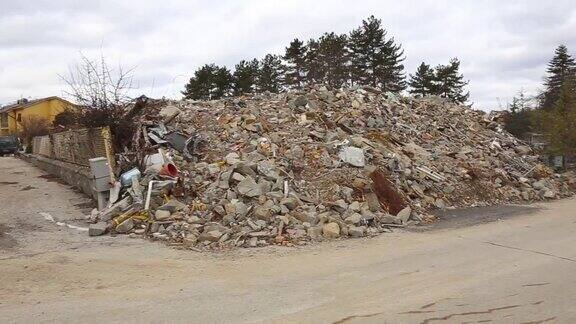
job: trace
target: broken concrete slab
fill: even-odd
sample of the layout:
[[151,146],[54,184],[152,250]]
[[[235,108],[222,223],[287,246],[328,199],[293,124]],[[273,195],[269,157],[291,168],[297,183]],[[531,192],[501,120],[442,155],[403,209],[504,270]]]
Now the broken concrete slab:
[[105,222],[97,222],[99,223],[91,224],[89,226],[89,232],[88,230],[89,236],[98,236],[103,235],[107,232],[108,228],[108,224]]
[[248,176],[246,178],[238,183],[237,188],[238,192],[242,195],[249,197],[255,197],[259,196],[263,194],[262,186],[257,183],[256,182],[252,177]]
[[340,227],[338,223],[333,222],[325,224],[322,228],[322,232],[324,237],[329,238],[336,238],[340,237]]
[[174,213],[180,211],[185,211],[189,209],[187,205],[181,202],[176,199],[171,199],[166,203],[159,207],[158,206],[158,210],[163,210],[171,212],[169,213]]
[[218,230],[209,230],[211,231],[206,231],[202,232],[198,238],[198,241],[201,242],[207,241],[212,242],[217,242],[223,234],[223,233]]
[[132,218],[129,218],[125,220],[117,226],[116,225],[115,231],[118,233],[127,233],[131,230],[132,230],[134,226],[134,222]]
[[160,210],[156,210],[154,215],[156,220],[159,221],[161,221],[169,219],[171,216],[171,212],[167,210],[162,210],[158,209]]
[[364,151],[360,148],[349,146],[347,146],[342,148],[339,154],[340,160],[353,166],[358,167],[365,167],[365,162]]
[[403,224],[406,224],[410,218],[412,211],[411,207],[406,207],[400,211],[396,216]]
[[359,226],[349,225],[348,228],[348,235],[352,237],[363,237],[366,229],[364,226]]

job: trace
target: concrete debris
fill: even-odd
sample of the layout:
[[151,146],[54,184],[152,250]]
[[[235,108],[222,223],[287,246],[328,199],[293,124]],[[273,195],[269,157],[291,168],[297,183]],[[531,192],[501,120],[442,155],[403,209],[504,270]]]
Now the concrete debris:
[[163,117],[167,119],[171,119],[175,117],[179,114],[181,113],[181,111],[178,107],[170,105],[163,107],[159,112],[159,116]]
[[551,199],[556,197],[556,194],[552,190],[545,188],[544,191],[543,197],[546,198]]
[[172,213],[189,209],[188,208],[187,204],[182,203],[176,199],[171,199],[166,203],[159,207],[158,206],[158,210],[161,210],[168,211]]
[[88,233],[90,237],[91,236],[98,236],[102,235],[106,233],[108,229],[108,224],[105,222],[97,222],[99,223],[91,224],[90,224]]
[[168,210],[163,210],[159,209],[155,211],[155,220],[159,221],[163,221],[169,219],[171,215],[171,212]]
[[514,148],[515,152],[521,155],[527,155],[531,153],[532,151],[532,149],[527,145],[519,145]]
[[[237,247],[255,247],[273,244],[288,246],[341,237],[365,237],[388,231],[392,228],[432,220],[431,213],[437,209],[465,207],[561,198],[572,195],[576,182],[567,175],[559,175],[542,165],[530,147],[493,124],[484,112],[457,105],[439,97],[409,98],[381,92],[369,87],[333,90],[315,86],[308,89],[277,94],[257,94],[211,101],[172,101],[145,109],[137,116],[139,133],[133,139],[133,152],[119,154],[117,176],[136,167],[140,170],[139,186],[124,186],[118,195],[118,201],[90,216],[93,226],[90,233],[101,233],[105,224],[117,232],[134,233],[184,248],[201,249],[229,249]],[[172,166],[172,172],[161,172],[168,165]],[[146,203],[142,206],[138,197],[145,197]]]
[[332,222],[324,225],[322,229],[322,232],[325,238],[336,238],[340,237],[340,227],[338,223]]
[[191,233],[188,233],[183,239],[183,243],[185,247],[193,247],[197,244],[198,240],[198,238],[195,234]]
[[435,200],[435,206],[439,209],[445,209],[447,207],[446,204],[443,199],[439,198]]
[[361,214],[355,213],[345,219],[345,222],[351,224],[357,224],[361,222],[362,220],[363,219]]
[[208,241],[213,242],[217,242],[223,234],[218,230],[212,230],[210,231],[206,231],[202,232],[198,238],[199,241],[201,242]]
[[541,190],[546,188],[546,182],[543,180],[539,180],[541,181],[535,181],[532,185],[532,187],[536,190]]
[[410,218],[412,211],[411,207],[407,207],[403,209],[395,216],[401,221],[402,224],[406,224]]
[[225,160],[228,165],[234,165],[240,162],[241,161],[239,155],[236,153],[233,152],[226,155]]
[[132,218],[128,218],[118,225],[115,229],[117,233],[127,233],[134,228],[134,222]]
[[364,233],[366,228],[363,226],[358,226],[360,227],[354,226],[349,226],[348,229],[348,235],[352,237],[360,237],[364,236]]
[[313,240],[320,240],[322,237],[323,228],[320,226],[311,226],[313,227],[309,227],[307,231],[307,235]]
[[346,146],[348,147],[343,147],[339,154],[340,159],[344,162],[356,167],[364,167],[365,165],[364,153],[362,149],[356,147],[352,147]]
[[259,196],[263,193],[262,188],[252,177],[248,176],[243,180],[238,183],[237,189],[239,194],[249,197],[255,197]]
[[303,107],[307,105],[308,103],[308,99],[304,96],[298,96],[294,101],[294,106],[297,107]]
[[385,224],[402,224],[402,220],[394,216],[387,214],[382,216],[379,219],[380,223]]

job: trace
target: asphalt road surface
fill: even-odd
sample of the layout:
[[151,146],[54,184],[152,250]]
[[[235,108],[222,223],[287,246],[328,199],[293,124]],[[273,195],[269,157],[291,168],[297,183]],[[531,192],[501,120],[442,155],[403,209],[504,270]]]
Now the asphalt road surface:
[[525,207],[521,206],[470,210],[449,213],[436,225],[417,230],[398,231],[373,238],[333,241],[296,248],[277,248],[244,249],[222,253],[201,253],[173,249],[154,242],[120,236],[87,237],[83,218],[91,208],[90,200],[23,161],[9,157],[0,158],[0,318],[2,323],[54,322],[59,323],[214,323],[273,322],[319,323],[576,323],[576,200],[565,200]]

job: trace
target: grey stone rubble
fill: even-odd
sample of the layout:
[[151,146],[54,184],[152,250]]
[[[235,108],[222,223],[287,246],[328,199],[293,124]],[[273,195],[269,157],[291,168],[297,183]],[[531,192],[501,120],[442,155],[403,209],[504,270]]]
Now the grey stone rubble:
[[[334,90],[323,87],[312,87],[306,90],[277,94],[259,94],[213,101],[174,101],[163,107],[145,110],[140,117],[141,127],[157,131],[148,139],[144,134],[135,138],[135,146],[142,148],[130,164],[124,163],[123,171],[139,165],[143,175],[138,189],[125,190],[120,200],[108,209],[94,214],[90,220],[108,222],[127,213],[134,213],[133,224],[121,222],[113,231],[133,232],[185,248],[202,249],[226,249],[236,247],[254,247],[272,244],[297,245],[328,239],[372,236],[398,226],[433,221],[432,210],[440,209],[535,201],[572,196],[575,182],[571,174],[556,174],[540,163],[531,148],[504,131],[484,113],[435,97],[416,99],[382,93],[370,87]],[[180,172],[177,179],[166,178],[138,164],[144,151],[151,154],[160,146],[163,159],[175,164]],[[182,150],[182,145],[161,142],[173,130],[193,145],[193,149]],[[150,180],[160,181],[153,187],[149,211],[144,211],[134,197],[146,197]]]
[[108,226],[109,225],[105,222],[97,222],[99,223],[90,224],[89,229],[89,236],[99,236],[105,234],[107,230]]

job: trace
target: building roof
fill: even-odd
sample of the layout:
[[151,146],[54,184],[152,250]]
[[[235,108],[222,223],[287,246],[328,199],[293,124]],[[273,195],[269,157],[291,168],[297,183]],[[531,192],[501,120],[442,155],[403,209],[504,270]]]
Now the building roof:
[[37,104],[45,101],[54,100],[59,100],[63,101],[72,105],[72,103],[68,102],[68,101],[57,96],[51,96],[49,97],[31,100],[20,100],[16,103],[0,107],[0,113],[5,113],[13,110],[26,108]]

